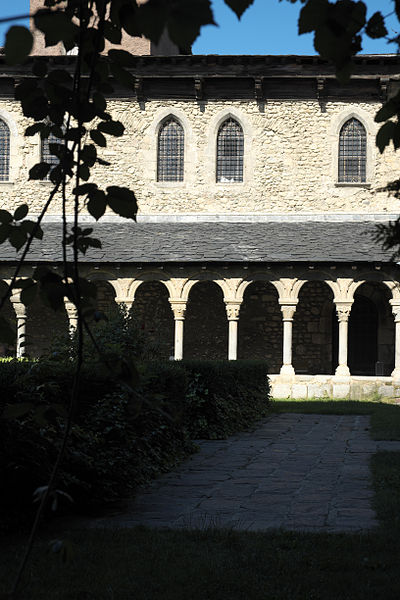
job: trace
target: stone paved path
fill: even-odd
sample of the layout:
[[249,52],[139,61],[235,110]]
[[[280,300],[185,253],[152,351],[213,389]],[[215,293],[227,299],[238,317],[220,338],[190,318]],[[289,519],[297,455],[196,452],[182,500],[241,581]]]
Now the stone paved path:
[[400,442],[376,442],[371,440],[368,432],[369,416],[353,416],[282,414],[268,419],[254,431],[237,434],[227,440],[198,442],[202,450],[183,463],[178,470],[160,477],[128,504],[123,513],[96,520],[91,526],[129,527],[139,524],[151,526],[181,528],[231,527],[248,530],[265,530],[271,528],[314,531],[354,531],[374,528],[377,523],[371,504],[372,491],[368,463],[370,455],[379,450],[400,450]]

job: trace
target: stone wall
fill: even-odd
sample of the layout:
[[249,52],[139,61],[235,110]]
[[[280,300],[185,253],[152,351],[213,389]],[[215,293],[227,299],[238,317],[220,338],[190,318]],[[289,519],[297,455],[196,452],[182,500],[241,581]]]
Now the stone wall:
[[39,296],[35,300],[35,302],[27,307],[26,334],[26,345],[25,352],[31,357],[37,357],[46,353],[50,350],[53,340],[59,336],[67,335],[69,330],[69,324],[67,314],[64,309],[55,311],[44,303]]
[[[144,214],[220,213],[353,213],[358,214],[398,212],[398,201],[379,191],[400,168],[400,159],[391,148],[381,156],[375,147],[375,136],[378,126],[373,120],[379,103],[326,102],[322,109],[317,100],[300,100],[268,101],[262,113],[255,101],[210,101],[201,104],[191,101],[151,101],[140,103],[132,99],[110,101],[110,112],[124,123],[126,131],[122,138],[108,138],[110,145],[99,154],[111,163],[110,167],[96,167],[92,178],[101,185],[117,184],[131,187],[137,194],[140,212]],[[11,169],[10,182],[0,184],[0,205],[11,209],[26,201],[36,213],[41,209],[51,187],[48,182],[27,182],[29,168],[39,160],[39,138],[24,137],[24,130],[30,121],[22,116],[18,103],[4,96],[0,98],[0,115],[11,127]],[[348,115],[355,115],[365,124],[368,134],[368,184],[337,184],[337,145],[339,125]],[[242,123],[245,139],[244,183],[215,183],[215,141],[219,124],[229,114]],[[171,113],[182,122],[185,132],[185,180],[177,183],[156,181],[156,160],[157,134],[160,121]],[[60,214],[60,201],[58,197],[49,210],[54,214]]]
[[226,359],[228,343],[228,324],[222,291],[217,284],[205,281],[195,284],[190,291],[184,327],[184,346],[183,357],[188,359],[192,358],[205,359]]
[[278,301],[278,295],[274,287],[267,282],[256,282],[249,285],[246,289],[242,306],[240,310],[238,334],[238,358],[248,359],[257,358],[266,359],[269,373],[278,373],[282,363],[282,316]]
[[[15,330],[16,332],[16,318],[15,313],[10,301],[8,299],[4,305],[0,313],[2,317],[4,317]],[[16,349],[16,344],[7,344],[3,342],[0,342],[0,357],[9,356],[14,356]]]
[[174,356],[174,321],[173,314],[168,299],[168,292],[164,284],[154,281],[142,283],[137,290],[132,308],[132,314],[136,320],[139,328],[144,334],[149,343],[154,346],[155,352],[163,358],[168,359]]
[[325,282],[315,281],[305,283],[300,290],[299,301],[294,317],[293,330],[293,365],[296,373],[314,374],[319,373],[332,373],[334,369],[332,351],[332,313],[334,308],[332,291]]

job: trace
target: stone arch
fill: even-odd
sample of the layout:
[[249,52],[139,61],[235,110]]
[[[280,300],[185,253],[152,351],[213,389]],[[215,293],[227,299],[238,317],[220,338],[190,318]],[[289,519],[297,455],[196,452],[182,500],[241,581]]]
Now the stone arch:
[[184,129],[179,119],[169,114],[159,125],[157,136],[157,182],[171,182],[176,183],[184,181],[185,153],[185,136]]
[[116,297],[123,295],[123,291],[118,280],[118,278],[115,274],[110,271],[106,271],[101,269],[101,270],[90,271],[87,276],[87,280],[95,282],[100,281],[105,281],[113,288]]
[[16,179],[17,171],[21,163],[21,159],[18,146],[19,142],[18,130],[16,122],[10,113],[2,108],[0,108],[0,120],[4,125],[8,133],[8,149],[7,154],[8,158],[7,165],[7,177],[1,180],[2,183],[7,183],[12,182]]
[[222,289],[223,297],[225,299],[231,299],[232,293],[231,287],[229,285],[228,281],[223,278],[219,273],[212,271],[208,271],[202,272],[194,273],[187,280],[184,284],[181,291],[181,297],[183,301],[188,301],[190,293],[192,287],[198,283],[205,281],[212,282]]
[[243,181],[240,183],[236,183],[236,185],[242,185],[251,181],[253,176],[254,166],[254,158],[252,155],[253,131],[250,121],[244,113],[231,106],[220,111],[210,120],[207,133],[208,138],[206,154],[206,170],[208,183],[213,185],[224,186],[222,182],[216,183],[216,172],[217,138],[218,132],[222,124],[230,118],[236,121],[242,129],[244,141],[243,154]]
[[127,299],[134,302],[135,300],[136,293],[141,284],[145,282],[156,281],[160,282],[161,284],[165,286],[169,294],[169,297],[175,297],[175,287],[171,279],[170,275],[162,271],[148,271],[143,273],[142,273],[132,280],[127,289]]
[[236,294],[236,298],[239,302],[243,302],[244,295],[248,286],[256,282],[263,282],[270,283],[274,287],[280,297],[283,288],[279,281],[275,280],[272,275],[265,272],[259,271],[260,272],[255,272],[250,275],[245,279],[241,281],[237,288]]
[[111,280],[107,278],[101,277],[99,274],[99,277],[91,277],[90,280],[95,284],[97,291],[97,296],[95,304],[96,308],[107,315],[112,313],[116,310],[117,306],[116,300],[117,292]]
[[[350,106],[333,117],[331,123],[330,133],[332,148],[332,176],[334,182],[339,183],[338,173],[339,143],[339,136],[343,126],[346,122],[353,118],[358,120],[362,124],[365,129],[367,138],[366,143],[366,178],[365,182],[358,182],[358,185],[368,184],[373,180],[375,171],[375,137],[377,128],[371,115],[357,106]],[[338,185],[347,185],[341,183]],[[357,185],[355,182],[353,185]]]
[[324,273],[315,273],[316,276],[301,284],[296,311],[294,315],[293,334],[293,366],[296,373],[301,374],[327,374],[332,373],[333,366],[332,361],[333,342],[332,335],[332,314],[334,309],[332,288],[326,283]]
[[167,359],[174,356],[174,319],[169,300],[169,291],[162,281],[149,279],[145,281],[141,281],[135,291],[135,299],[132,305],[131,313],[137,324],[139,331],[143,334],[146,345],[146,352],[149,352],[151,357],[159,357]]
[[351,375],[382,375],[389,376],[394,367],[394,343],[395,327],[390,304],[391,291],[384,281],[380,281],[377,277],[375,280],[366,280],[359,285],[354,295],[354,300],[349,319],[348,348],[348,362]]
[[[146,161],[151,167],[149,170],[151,180],[160,186],[168,187],[169,186],[181,186],[185,183],[193,181],[194,177],[194,166],[197,162],[196,153],[196,145],[194,142],[193,129],[189,120],[184,111],[176,107],[170,106],[157,111],[153,121],[148,130],[146,136],[148,139],[148,145],[151,154],[149,154]],[[184,135],[184,176],[183,181],[166,182],[164,181],[157,181],[157,159],[158,139],[160,130],[163,125],[169,118],[173,118],[182,126]]]
[[282,344],[283,336],[282,317],[280,308],[278,291],[272,282],[265,280],[248,282],[243,294],[243,300],[239,314],[238,335],[238,358],[248,359],[261,358],[267,361],[269,373],[278,373],[282,363]]
[[223,291],[216,281],[204,280],[194,280],[189,290],[185,321],[184,338],[184,349],[183,354],[184,358],[219,359],[227,359],[228,333],[228,324],[224,301]]

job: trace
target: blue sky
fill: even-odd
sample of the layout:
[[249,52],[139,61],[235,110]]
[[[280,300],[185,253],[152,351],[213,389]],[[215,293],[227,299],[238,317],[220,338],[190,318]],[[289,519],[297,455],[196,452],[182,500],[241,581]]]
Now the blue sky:
[[[224,4],[223,0],[213,0],[213,6],[215,13],[215,19],[220,27],[208,26],[203,28],[200,36],[193,47],[193,52],[199,54],[314,54],[312,34],[297,36],[297,21],[301,3],[292,4],[285,0],[255,0],[254,4],[250,7],[239,22],[233,12]],[[29,0],[0,0],[0,18],[29,12]],[[388,45],[385,40],[373,40],[365,39],[363,53],[381,53],[394,52],[397,48],[393,45]],[[366,0],[369,16],[379,9],[385,15],[391,13],[393,9],[393,4],[391,0]],[[392,27],[389,33],[394,36],[399,28],[398,20],[392,19]],[[9,25],[0,25],[0,45],[3,44],[4,34]]]

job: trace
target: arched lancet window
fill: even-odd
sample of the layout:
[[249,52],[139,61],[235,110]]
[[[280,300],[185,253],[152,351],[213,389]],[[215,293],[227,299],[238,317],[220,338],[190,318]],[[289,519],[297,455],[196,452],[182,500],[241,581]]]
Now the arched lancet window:
[[4,121],[0,119],[0,181],[9,181],[10,157],[10,131],[8,125]]
[[54,134],[50,133],[48,137],[41,140],[41,161],[50,164],[50,169],[45,179],[45,180],[49,180],[51,171],[53,169],[58,165],[60,161],[59,157],[51,153],[50,148],[50,144],[63,144],[65,141],[57,137]]
[[220,126],[217,136],[216,175],[217,182],[231,183],[243,181],[243,167],[244,145],[244,138],[243,131],[239,123],[232,118],[228,118]]
[[365,128],[360,121],[355,118],[351,118],[345,122],[340,131],[339,138],[339,151],[338,182],[366,182],[366,132]]
[[183,181],[184,177],[184,131],[182,126],[175,118],[171,117],[164,121],[159,131],[158,137],[157,160],[157,181],[173,181],[171,182]]

